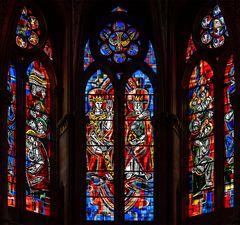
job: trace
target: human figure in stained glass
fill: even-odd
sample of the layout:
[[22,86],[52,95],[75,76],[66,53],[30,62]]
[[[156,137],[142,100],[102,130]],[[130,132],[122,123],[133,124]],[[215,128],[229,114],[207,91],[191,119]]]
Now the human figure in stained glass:
[[114,207],[113,202],[113,195],[112,191],[114,190],[113,183],[114,175],[112,159],[113,155],[113,149],[114,147],[112,138],[113,130],[113,126],[112,122],[113,118],[113,101],[104,89],[96,88],[89,91],[88,96],[91,109],[87,115],[89,118],[89,123],[87,127],[87,163],[88,171],[87,175],[88,185],[88,190],[90,197],[91,195],[90,201],[93,206],[98,206],[98,210],[94,213],[97,218],[102,217],[106,212],[106,216],[111,215],[110,211],[112,211]]
[[208,138],[201,140],[196,140],[193,145],[192,149],[194,166],[192,170],[192,172],[195,176],[194,177],[195,186],[194,190],[193,190],[195,194],[193,195],[197,195],[201,193],[200,191],[208,188],[212,187],[213,183],[212,181],[213,163],[213,159],[209,156],[210,150],[210,140],[211,139]]
[[151,124],[150,126],[150,114],[148,108],[148,94],[147,90],[138,88],[139,89],[134,89],[129,93],[128,98],[128,106],[130,110],[129,114],[126,116],[126,120],[128,121],[126,129],[127,137],[126,135],[128,145],[129,157],[126,161],[126,166],[125,171],[130,171],[126,174],[126,178],[129,179],[133,176],[140,176],[145,178],[143,179],[149,179],[151,176],[151,174],[147,174],[147,171],[152,171],[150,151],[148,148],[152,141],[152,135],[149,136]]
[[50,177],[49,170],[49,162],[46,150],[43,144],[39,139],[39,138],[32,136],[28,135],[26,139],[26,170],[27,180],[31,193],[34,193],[45,190],[49,190]]
[[[226,124],[228,130],[228,134],[225,138],[226,155],[228,164],[229,164],[233,163],[234,157],[233,159],[234,151],[234,113],[233,109],[229,106],[229,108],[227,112],[225,113],[224,120]],[[232,78],[232,80],[230,80],[230,83],[227,88],[227,93],[228,103],[230,103],[230,96],[234,93],[235,89],[235,82]]]
[[111,100],[107,99],[106,91],[102,89],[94,89],[89,92],[89,97],[92,104],[92,110],[88,115],[91,122],[90,123],[90,128],[89,132],[90,136],[89,140],[91,147],[91,151],[95,154],[99,154],[108,153],[111,149],[113,144],[110,138],[111,138],[112,118],[113,117],[112,110],[113,105]]

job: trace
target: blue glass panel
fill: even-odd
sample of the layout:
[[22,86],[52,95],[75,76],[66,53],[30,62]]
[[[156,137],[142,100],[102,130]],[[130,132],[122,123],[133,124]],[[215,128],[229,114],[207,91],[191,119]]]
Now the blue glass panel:
[[157,72],[156,58],[155,55],[153,47],[150,41],[149,43],[149,49],[146,57],[144,61],[150,66],[155,73]]
[[91,53],[89,45],[89,41],[87,41],[84,52],[84,70],[86,70],[90,64],[94,62],[94,60]]
[[125,54],[121,53],[122,54],[114,54],[114,61],[117,63],[121,63],[125,62],[126,58]]

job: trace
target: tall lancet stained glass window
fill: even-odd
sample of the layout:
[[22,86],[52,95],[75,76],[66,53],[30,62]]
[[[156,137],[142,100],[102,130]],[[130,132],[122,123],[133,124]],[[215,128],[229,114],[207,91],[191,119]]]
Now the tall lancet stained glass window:
[[125,147],[124,151],[125,167],[124,173],[125,173],[124,187],[125,219],[128,220],[134,220],[134,215],[142,220],[153,220],[154,216],[154,188],[153,190],[154,182],[154,152],[153,129],[151,121],[154,112],[153,95],[153,90],[152,85],[148,77],[142,71],[136,71],[128,81],[125,90],[125,124],[124,129]]
[[8,205],[12,207],[16,207],[16,154],[16,70],[14,66],[10,64],[8,72],[8,89],[12,94],[12,100],[11,104],[8,109],[8,161]]
[[87,141],[87,153],[86,151],[87,167],[87,220],[114,220],[114,165],[113,161],[114,145],[113,133],[114,127],[114,113],[113,109],[114,99],[114,90],[111,82],[107,75],[100,70],[98,70],[90,79],[87,84],[85,102],[86,115],[90,119],[86,129]]
[[233,62],[233,56],[231,56],[227,63],[224,76],[224,143],[225,149],[224,147],[225,152],[224,173],[224,204],[226,208],[229,208],[234,206],[234,112],[231,103],[231,97],[232,95],[235,91],[235,77],[234,79],[235,70]]
[[50,84],[47,72],[40,61],[36,60],[30,64],[27,70],[27,74],[29,82],[26,83],[26,178],[27,182],[26,189],[26,210],[32,211],[46,215],[50,215],[50,139],[50,129],[49,125],[50,115]]
[[[229,33],[221,10],[219,5],[211,3],[209,7],[201,10],[194,25],[192,38],[188,44],[186,57],[187,67],[191,66],[194,61],[197,62],[189,80],[188,87],[188,143],[188,198],[189,202],[188,213],[189,217],[213,212],[216,205],[224,206],[224,208],[230,208],[234,206],[234,111],[232,105],[232,96],[235,91],[235,70],[233,60],[233,55],[230,55],[231,51],[229,48]],[[229,59],[226,58],[226,49],[229,50]],[[201,59],[208,58],[209,63]],[[214,96],[223,96],[220,98],[214,98]],[[224,191],[220,192],[222,187]]]
[[16,43],[20,48],[27,49],[31,49],[35,47],[39,42],[39,38],[41,34],[40,25],[38,20],[30,8],[24,7],[21,14],[20,18],[19,18],[17,27],[16,32]]
[[213,71],[207,62],[201,60],[194,69],[191,76],[189,84],[189,104],[188,108],[189,128],[189,179],[189,216],[199,215],[205,213],[212,212],[214,209],[214,158],[214,87],[211,79],[213,76]]
[[[11,104],[8,109],[8,163],[8,206],[15,207],[23,211],[29,211],[47,216],[51,215],[51,193],[50,165],[52,153],[50,149],[53,145],[51,141],[52,132],[50,126],[52,114],[51,103],[51,89],[56,83],[50,84],[50,78],[49,73],[43,65],[47,65],[48,68],[52,68],[51,64],[53,60],[53,53],[50,41],[47,33],[45,21],[42,15],[36,7],[31,7],[30,1],[22,9],[16,25],[15,38],[15,46],[14,53],[11,60],[15,62],[14,65],[10,63],[8,74],[8,79],[7,86],[13,97]],[[17,185],[20,179],[23,183],[24,178],[24,185]],[[51,69],[52,81],[56,81],[53,78],[53,72]],[[23,201],[26,203],[16,204]],[[21,58],[21,65],[18,63]],[[27,53],[28,57],[25,57]]]
[[[86,151],[87,171],[86,178],[87,182],[86,193],[86,220],[91,221],[114,221],[116,217],[122,217],[126,221],[153,221],[155,212],[154,207],[154,140],[152,120],[154,113],[154,91],[152,80],[156,79],[157,67],[153,44],[148,40],[144,39],[137,24],[132,20],[128,20],[128,10],[118,7],[109,12],[113,16],[107,19],[105,23],[100,23],[98,33],[87,41],[85,46],[83,70],[88,79],[85,89],[85,114],[88,119],[86,126]],[[116,154],[120,157],[119,161],[125,164],[121,166],[114,161]],[[121,198],[125,206],[120,211],[121,206],[115,202]],[[115,180],[120,178],[114,173],[123,174],[122,180]],[[124,107],[116,106],[116,102],[123,105]],[[101,69],[97,67],[101,61]],[[141,64],[141,70],[136,68]],[[124,80],[124,85],[118,85]],[[111,74],[104,71],[109,71],[110,67]],[[118,187],[113,186],[119,183]],[[122,189],[118,190],[121,185]]]

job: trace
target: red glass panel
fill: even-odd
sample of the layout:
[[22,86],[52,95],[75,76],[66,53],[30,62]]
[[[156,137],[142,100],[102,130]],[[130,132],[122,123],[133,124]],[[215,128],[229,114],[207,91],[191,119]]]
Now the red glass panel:
[[187,47],[186,54],[185,59],[186,57],[186,62],[187,62],[196,50],[197,50],[193,41],[192,36],[193,35],[191,35],[188,41],[188,46]]
[[50,157],[51,153],[50,148],[50,125],[49,127],[50,119],[50,84],[46,70],[40,62],[37,59],[30,64],[27,70],[27,74],[29,81],[26,85],[26,177],[27,181],[26,188],[26,208],[27,210],[45,215],[50,215]]
[[189,143],[188,147],[189,151],[189,170],[188,174],[189,188],[189,216],[195,216],[214,211],[214,113],[213,109],[214,95],[214,87],[210,80],[213,75],[213,71],[207,62],[201,61],[194,69],[191,76],[189,86],[189,107],[188,111],[189,115]]
[[152,85],[148,77],[142,71],[136,71],[130,79],[129,79],[125,89],[125,125],[124,129],[125,145],[124,151],[125,165],[124,174],[125,172],[124,187],[125,221],[152,221],[154,218],[154,206],[153,202],[154,190],[154,150],[153,129],[151,121],[153,114],[153,90]]
[[86,200],[86,219],[89,221],[114,221],[114,164],[113,160],[114,146],[114,141],[113,137],[114,125],[113,123],[114,115],[113,107],[114,103],[114,92],[112,84],[107,75],[98,70],[89,80],[85,92],[85,111],[89,121],[86,128],[87,148],[86,154],[87,164],[87,172],[86,177],[87,181]]

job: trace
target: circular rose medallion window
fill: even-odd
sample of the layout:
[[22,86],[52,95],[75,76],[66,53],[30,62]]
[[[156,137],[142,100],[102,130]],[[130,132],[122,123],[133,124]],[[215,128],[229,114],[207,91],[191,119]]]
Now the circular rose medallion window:
[[39,43],[40,31],[39,26],[39,22],[37,18],[33,15],[31,10],[24,7],[22,11],[21,15],[18,21],[16,32],[16,44],[21,48],[26,49],[30,49],[37,45]]
[[201,43],[208,47],[209,48],[215,48],[215,49],[224,45],[225,41],[228,36],[228,33],[226,25],[220,9],[218,5],[216,5],[212,11],[202,19],[201,24],[201,29],[200,33],[201,37]]
[[139,32],[132,26],[122,21],[116,21],[112,23],[110,23],[100,31],[99,37],[99,41],[98,41],[100,49],[100,53],[104,56],[110,61],[114,61],[114,62],[119,64],[123,63],[127,61],[130,61],[138,54],[141,43],[139,39]]

